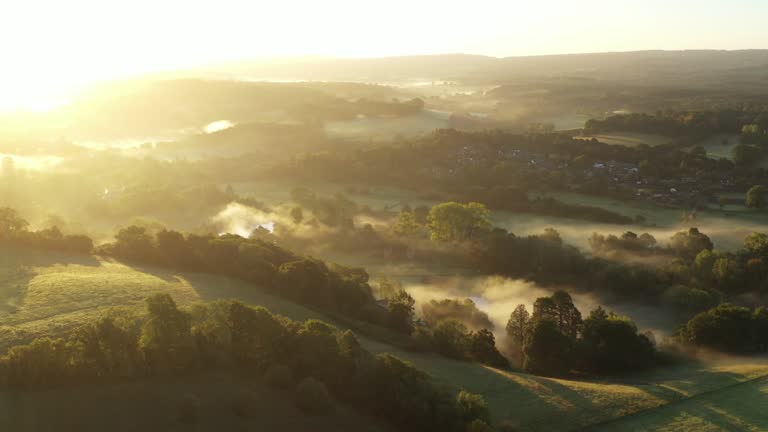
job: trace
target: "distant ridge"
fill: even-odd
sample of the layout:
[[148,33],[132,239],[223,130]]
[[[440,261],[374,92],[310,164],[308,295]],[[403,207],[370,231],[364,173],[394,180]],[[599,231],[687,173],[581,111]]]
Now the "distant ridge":
[[496,83],[519,78],[568,77],[651,84],[684,84],[694,81],[700,84],[716,83],[724,79],[740,81],[762,81],[768,85],[768,49],[747,50],[682,50],[674,51],[660,50],[505,57],[501,58],[467,54],[449,54],[359,58],[328,58],[249,60],[209,66],[191,72],[209,77],[237,79],[242,78],[272,80],[280,79],[295,80],[378,82],[407,80],[492,82]]

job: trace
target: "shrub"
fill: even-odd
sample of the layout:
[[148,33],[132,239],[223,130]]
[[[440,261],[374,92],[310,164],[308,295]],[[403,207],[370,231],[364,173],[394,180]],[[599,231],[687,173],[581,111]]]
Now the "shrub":
[[475,394],[462,390],[457,397],[457,401],[460,413],[466,423],[471,425],[478,421],[487,424],[490,420],[490,413],[486,402],[481,395]]
[[324,383],[310,377],[303,380],[298,386],[296,392],[296,404],[298,408],[307,414],[319,415],[326,414],[331,411],[333,407],[333,403],[326,387]]

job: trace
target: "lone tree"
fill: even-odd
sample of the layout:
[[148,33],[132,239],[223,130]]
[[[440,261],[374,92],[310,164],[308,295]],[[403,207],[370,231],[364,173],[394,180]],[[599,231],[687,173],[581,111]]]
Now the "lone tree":
[[759,185],[755,185],[748,190],[746,194],[746,207],[751,208],[755,208],[760,209],[764,208],[765,204],[765,199],[767,191],[765,186]]
[[389,312],[391,321],[390,325],[395,329],[404,333],[409,334],[413,331],[414,308],[415,300],[405,291],[401,287],[393,296],[389,298],[387,307]]
[[430,230],[432,240],[439,241],[463,241],[471,239],[481,233],[489,230],[492,222],[488,219],[489,211],[482,203],[472,202],[465,204],[454,202],[447,202],[432,207],[427,217],[429,232]]

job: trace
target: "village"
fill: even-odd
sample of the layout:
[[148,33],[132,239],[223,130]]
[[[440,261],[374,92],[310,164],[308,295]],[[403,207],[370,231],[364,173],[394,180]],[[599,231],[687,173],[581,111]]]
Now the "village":
[[744,198],[734,198],[733,194],[742,194],[759,180],[733,169],[709,171],[693,168],[683,168],[675,170],[665,170],[661,173],[647,169],[648,161],[632,162],[581,157],[571,158],[567,155],[552,153],[538,152],[512,145],[506,145],[502,148],[483,145],[464,145],[422,171],[434,180],[453,180],[483,170],[505,171],[503,178],[512,178],[530,190],[554,190],[645,201],[664,207],[689,209],[693,210],[728,205],[744,205]]

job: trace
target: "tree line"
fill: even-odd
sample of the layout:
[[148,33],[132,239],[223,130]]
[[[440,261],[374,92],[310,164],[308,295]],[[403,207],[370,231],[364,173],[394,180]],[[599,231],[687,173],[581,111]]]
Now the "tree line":
[[9,244],[20,247],[27,247],[77,253],[90,253],[93,248],[93,241],[88,236],[76,234],[72,235],[64,235],[58,227],[54,227],[36,231],[28,231],[29,222],[22,217],[14,209],[6,207],[0,207],[0,243]]
[[342,332],[321,321],[313,320],[298,322],[274,315],[264,308],[252,308],[234,300],[196,304],[187,309],[180,309],[168,294],[159,294],[146,299],[146,313],[116,309],[71,331],[60,339],[38,338],[29,344],[12,347],[0,360],[0,386],[7,388],[41,389],[51,386],[193,374],[205,370],[229,370],[240,374],[263,375],[269,381],[279,381],[282,387],[295,387],[300,408],[315,414],[330,402],[317,401],[317,395],[331,394],[333,398],[386,421],[401,430],[418,431],[445,431],[490,430],[488,408],[482,397],[462,391],[457,394],[436,384],[427,373],[389,354],[374,355],[365,350],[351,331]]

